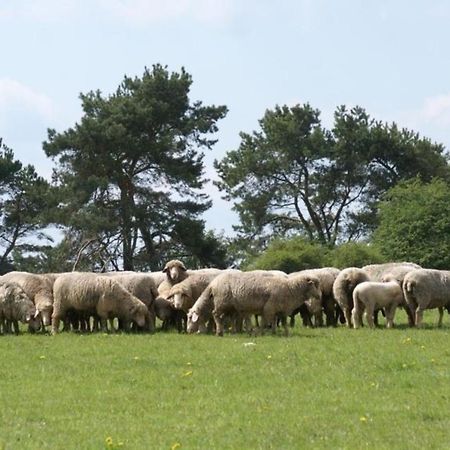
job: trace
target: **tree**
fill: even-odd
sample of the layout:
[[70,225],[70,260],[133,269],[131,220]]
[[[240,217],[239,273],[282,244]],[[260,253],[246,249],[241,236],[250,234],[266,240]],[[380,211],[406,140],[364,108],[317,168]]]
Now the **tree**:
[[236,228],[241,237],[263,241],[273,235],[300,235],[330,246],[346,240],[350,241],[366,236],[376,225],[374,210],[377,201],[386,190],[402,179],[417,175],[427,181],[433,176],[448,177],[449,170],[443,147],[432,143],[405,129],[400,130],[394,123],[390,125],[374,121],[360,106],[349,110],[342,106],[336,110],[334,128],[330,131],[323,128],[320,122],[320,112],[307,104],[291,107],[283,106],[267,111],[259,123],[261,129],[250,134],[242,133],[239,149],[231,151],[220,161],[215,161],[215,166],[221,179],[217,184],[228,200],[232,200],[242,223]]
[[288,273],[325,266],[327,253],[327,249],[320,245],[299,237],[290,239],[278,239],[271,242],[266,250],[256,257],[252,259],[246,268],[249,269],[275,270],[281,270]]
[[51,189],[47,181],[38,175],[32,165],[24,166],[19,160],[15,159],[12,149],[3,144],[0,138],[0,247],[1,251],[0,258],[0,271],[4,272],[12,269],[11,256],[13,251],[18,255],[24,252],[33,251],[41,247],[36,243],[30,243],[29,237],[33,236],[40,240],[51,240],[43,231],[47,223],[46,212],[52,201]]
[[428,183],[424,183],[418,179],[414,179],[407,182],[403,182],[388,191],[384,199],[380,204],[380,223],[374,234],[373,241],[383,255],[388,259],[394,261],[413,261],[424,267],[449,270],[450,266],[450,188],[443,180],[435,179]]
[[205,106],[199,101],[191,103],[188,96],[193,79],[183,68],[180,73],[170,73],[162,66],[156,65],[150,70],[146,68],[141,78],[125,77],[114,94],[105,97],[98,91],[80,95],[84,115],[80,123],[62,133],[50,129],[44,147],[46,154],[58,162],[54,177],[66,199],[62,212],[56,220],[80,235],[83,242],[96,241],[117,259],[119,250],[124,270],[132,270],[136,259],[149,268],[157,268],[173,246],[178,245],[195,256],[204,244],[204,224],[198,216],[211,206],[206,195],[200,192],[205,180],[203,176],[203,149],[211,149],[216,141],[209,136],[217,131],[217,121],[225,116],[227,111],[226,106]]
[[366,265],[383,263],[388,261],[379,253],[381,252],[371,244],[363,242],[347,242],[333,248],[329,253],[327,257],[327,265],[343,269],[349,267],[362,267]]

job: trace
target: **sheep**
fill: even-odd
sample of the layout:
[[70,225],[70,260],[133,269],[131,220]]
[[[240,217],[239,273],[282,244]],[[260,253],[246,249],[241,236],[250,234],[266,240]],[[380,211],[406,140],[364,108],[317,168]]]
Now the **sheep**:
[[[326,268],[310,269],[291,273],[288,277],[293,277],[299,275],[299,274],[316,276],[319,280],[322,294],[322,307],[314,314],[316,323],[319,326],[323,325],[322,310],[325,313],[327,326],[335,326],[337,323],[336,303],[333,294],[333,284],[339,273],[339,269],[332,267],[324,267]],[[295,310],[291,316],[291,326],[294,326],[294,317],[297,312],[303,313],[304,322],[312,324],[310,318],[312,311],[310,310],[309,303],[305,302],[301,307]]]
[[158,291],[153,277],[146,273],[133,272],[129,271],[130,272],[109,272],[101,275],[113,277],[115,281],[117,281],[132,294],[142,301],[147,306],[149,313],[148,319],[145,325],[144,330],[152,332],[155,330],[155,318],[154,301],[158,296]]
[[[408,273],[421,267],[416,264],[410,263],[399,263],[398,265],[394,265],[384,271],[380,276],[382,282],[392,281],[396,281],[402,288],[403,284],[403,281],[407,273]],[[409,327],[413,327],[415,323],[415,318],[413,312],[406,302],[406,301],[403,295],[402,301],[399,306],[403,308],[407,315]]]
[[[224,329],[224,317],[230,315],[247,316],[251,314],[263,315],[263,324],[270,324],[275,334],[277,315],[285,316],[309,298],[313,298],[316,303],[320,302],[320,295],[319,281],[316,277],[300,275],[292,278],[274,276],[268,277],[260,274],[240,272],[225,272],[212,281],[189,311],[188,316],[188,330],[191,331],[204,326],[211,313],[216,325],[216,334],[222,337]],[[285,334],[288,330],[285,323]]]
[[30,331],[38,331],[40,327],[40,320],[36,318],[36,308],[32,301],[18,284],[11,282],[5,282],[0,285],[0,332],[5,333],[14,331],[15,334],[19,334],[19,328],[18,321],[28,324]]
[[439,315],[438,326],[442,326],[443,312],[443,308],[447,306],[450,302],[450,271],[431,269],[416,269],[406,274],[403,281],[403,291],[405,299],[411,310],[415,312],[415,326],[420,327],[422,323],[424,310],[427,309],[439,308]]
[[182,281],[189,276],[187,272],[187,268],[185,266],[181,261],[177,260],[169,260],[165,265],[162,271],[165,275],[165,279],[158,287],[158,292],[166,298],[166,294],[168,293],[170,289],[173,285]]
[[36,308],[36,311],[42,322],[44,331],[44,327],[50,325],[53,306],[53,296],[51,282],[45,275],[25,272],[10,272],[0,277],[0,281],[11,282],[17,283],[34,303]]
[[54,282],[54,307],[52,317],[52,334],[57,334],[60,320],[65,316],[67,311],[72,308],[78,311],[95,311],[99,316],[102,331],[107,331],[106,320],[116,317],[122,321],[124,329],[128,330],[130,321],[134,321],[138,326],[143,327],[148,317],[148,309],[144,303],[125,289],[122,285],[110,277],[103,277],[93,273],[86,273],[75,272],[62,275]]
[[371,328],[375,327],[373,315],[376,308],[384,308],[387,324],[387,328],[392,328],[394,325],[394,317],[397,306],[402,303],[404,299],[402,289],[399,283],[395,281],[382,282],[366,281],[357,285],[353,291],[353,303],[352,318],[354,328],[359,328],[362,324],[362,315],[364,311],[367,323]]
[[175,309],[171,303],[163,297],[160,296],[155,299],[154,304],[155,314],[162,322],[161,330],[166,331],[172,326],[176,327],[179,333],[183,332],[186,328],[186,314],[184,311]]
[[390,262],[388,263],[378,264],[374,264],[363,266],[362,268],[369,276],[371,281],[375,281],[380,282],[387,273],[394,273],[392,272],[402,273],[406,274],[409,271],[422,268],[420,266],[414,263],[408,262]]
[[169,300],[175,308],[187,312],[192,306],[211,281],[219,275],[223,271],[199,271],[199,272],[192,274],[181,282],[176,284],[172,287],[167,295],[167,300]]
[[351,327],[351,311],[353,307],[353,303],[352,294],[354,289],[359,283],[370,280],[366,271],[362,269],[354,267],[350,267],[342,270],[337,276],[333,284],[333,295],[336,301],[342,310],[344,314],[347,327]]

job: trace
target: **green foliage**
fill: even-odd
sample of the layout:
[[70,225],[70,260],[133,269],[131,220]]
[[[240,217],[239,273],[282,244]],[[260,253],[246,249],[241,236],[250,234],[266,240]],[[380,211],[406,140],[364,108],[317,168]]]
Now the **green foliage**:
[[388,259],[413,261],[424,267],[450,270],[450,188],[444,181],[436,179],[427,184],[415,179],[397,185],[388,192],[380,206],[380,224],[374,234],[373,241],[383,255]]
[[[39,335],[0,336],[0,350],[5,362],[2,366],[2,407],[0,411],[0,447],[28,449],[65,448],[95,449],[120,447],[126,449],[165,449],[350,448],[406,448],[411,449],[446,448],[450,439],[450,421],[448,413],[448,372],[450,354],[445,345],[450,330],[447,317],[443,329],[405,329],[406,317],[400,317],[401,328],[391,330],[308,329],[296,327],[291,338],[266,336],[251,339],[245,335],[232,335],[221,338],[158,333],[152,336],[113,334],[84,335],[63,333],[55,337]],[[425,315],[429,324],[436,320],[436,311]],[[412,430],[420,430],[411,439]]]
[[378,264],[386,261],[375,246],[361,242],[349,242],[340,245],[330,250],[327,259],[328,265],[342,269],[349,267],[361,267],[370,264]]
[[396,124],[387,124],[375,121],[360,106],[349,110],[343,106],[336,110],[333,130],[326,130],[321,125],[319,111],[306,104],[292,107],[278,105],[272,110],[267,110],[259,123],[260,129],[251,134],[241,133],[241,142],[238,149],[229,151],[221,161],[216,161],[215,165],[221,180],[217,183],[228,199],[234,201],[234,208],[239,214],[241,223],[237,230],[245,238],[266,238],[274,235],[305,234],[310,240],[333,246],[343,240],[358,240],[376,227],[376,204],[384,192],[401,180],[418,175],[424,180],[429,180],[434,176],[449,179],[449,169],[443,146],[435,144],[411,131],[398,128]]
[[[84,115],[80,123],[62,133],[48,129],[48,139],[44,144],[45,153],[57,161],[54,179],[58,182],[64,204],[56,214],[55,221],[69,229],[81,246],[74,251],[79,254],[86,242],[96,241],[113,266],[122,261],[126,270],[133,269],[136,261],[141,269],[160,267],[171,248],[180,247],[191,256],[204,258],[194,252],[212,243],[203,241],[204,226],[198,216],[211,206],[207,196],[199,191],[204,185],[202,149],[211,149],[217,141],[210,137],[218,130],[217,122],[227,114],[226,106],[205,106],[199,101],[191,103],[188,96],[193,79],[183,68],[180,73],[171,73],[159,64],[150,70],[146,68],[142,77],[131,78],[126,75],[114,94],[104,97],[99,90],[80,95]],[[182,222],[194,230],[193,236],[186,230],[181,230]]]
[[19,256],[24,253],[38,249],[41,245],[29,243],[31,237],[49,241],[50,239],[43,231],[48,222],[47,211],[54,205],[55,198],[47,181],[38,175],[32,165],[25,166],[18,160],[14,159],[14,154],[12,150],[2,143],[0,138],[0,247],[1,251],[0,258],[0,272],[11,270],[13,262],[11,258],[12,252]]
[[286,240],[279,239],[271,242],[266,250],[258,256],[250,260],[247,269],[281,270],[287,273],[295,272],[300,270],[323,267],[325,261],[327,256],[327,248],[317,243],[313,243],[301,237],[298,237]]

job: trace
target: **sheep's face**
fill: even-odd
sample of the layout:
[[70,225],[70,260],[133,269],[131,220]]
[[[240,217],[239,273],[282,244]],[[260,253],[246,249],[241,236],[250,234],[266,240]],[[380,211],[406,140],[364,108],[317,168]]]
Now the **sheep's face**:
[[317,281],[313,280],[308,280],[309,287],[307,305],[309,310],[314,314],[319,313],[322,309],[322,293]]
[[176,260],[172,260],[167,263],[163,270],[163,271],[166,275],[170,281],[175,283],[181,281],[182,277],[182,274],[187,270],[183,263],[180,261]]
[[134,322],[140,327],[144,327],[146,322],[146,318],[148,314],[148,310],[144,304],[140,305],[138,305],[133,308],[131,312],[131,316]]
[[195,333],[199,331],[200,323],[200,318],[196,311],[192,311],[190,310],[187,315],[187,332],[190,333]]
[[51,323],[51,317],[53,309],[54,308],[50,305],[42,305],[44,306],[40,306],[36,311],[37,315],[40,315],[42,322],[43,326],[49,326]]
[[186,297],[183,293],[179,292],[174,294],[171,301],[175,309],[183,309],[183,307],[185,303]]
[[28,328],[30,332],[36,332],[40,330],[41,328],[41,322],[39,318],[35,318],[33,317],[29,320],[28,324]]

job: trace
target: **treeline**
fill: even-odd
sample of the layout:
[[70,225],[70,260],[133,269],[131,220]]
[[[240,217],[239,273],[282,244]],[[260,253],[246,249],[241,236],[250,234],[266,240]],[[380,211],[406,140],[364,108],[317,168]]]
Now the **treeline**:
[[[183,69],[178,74],[156,64],[140,77],[125,77],[115,92],[105,97],[99,90],[80,95],[83,113],[80,122],[62,132],[50,129],[42,148],[55,165],[52,180],[48,181],[39,176],[32,166],[24,166],[5,144],[1,143],[0,166],[0,268],[3,273],[12,269],[49,272],[77,270],[160,270],[165,260],[180,258],[192,267],[237,265],[291,271],[327,265],[342,267],[394,260],[412,260],[425,267],[450,268],[450,217],[449,162],[444,147],[409,130],[372,119],[363,108],[337,107],[332,129],[328,130],[321,123],[320,112],[309,105],[279,106],[265,112],[258,129],[249,134],[242,132],[240,146],[214,162],[219,178],[218,186],[239,214],[240,222],[236,227],[236,237],[229,238],[207,231],[200,215],[212,205],[204,190],[204,151],[214,148],[219,121],[226,116],[227,106],[205,105],[188,97],[193,78]],[[51,242],[57,228],[63,239]]]

